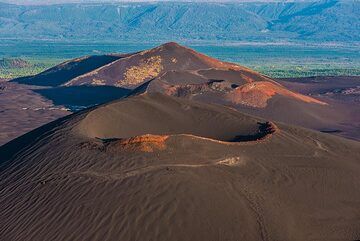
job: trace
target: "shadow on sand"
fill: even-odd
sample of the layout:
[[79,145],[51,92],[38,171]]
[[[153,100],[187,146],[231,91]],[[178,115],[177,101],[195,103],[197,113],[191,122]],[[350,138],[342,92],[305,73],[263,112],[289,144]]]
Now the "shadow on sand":
[[12,82],[16,82],[22,84],[42,86],[58,86],[63,84],[69,81],[74,78],[89,72],[116,60],[120,58],[119,56],[105,55],[101,55],[97,56],[89,56],[82,59],[75,59],[56,66],[49,69],[37,75],[17,78],[12,80]]
[[114,87],[108,86],[75,86],[71,87],[61,87],[42,89],[32,90],[38,93],[44,97],[53,101],[54,105],[63,105],[70,108],[86,107],[111,101],[117,99],[121,98],[129,94],[131,90],[123,88]]

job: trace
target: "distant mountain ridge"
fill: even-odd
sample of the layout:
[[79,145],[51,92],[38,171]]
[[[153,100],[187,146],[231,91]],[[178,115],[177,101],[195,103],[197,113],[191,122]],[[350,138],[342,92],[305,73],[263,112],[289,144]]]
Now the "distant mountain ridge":
[[74,4],[40,5],[35,6],[0,3],[0,38],[16,38],[68,40],[101,40],[162,41],[168,40],[219,41],[225,40],[232,41],[283,41],[332,42],[349,42],[360,41],[360,1],[318,1],[316,2],[279,2],[263,3],[259,2],[235,3],[158,2],[140,3]]

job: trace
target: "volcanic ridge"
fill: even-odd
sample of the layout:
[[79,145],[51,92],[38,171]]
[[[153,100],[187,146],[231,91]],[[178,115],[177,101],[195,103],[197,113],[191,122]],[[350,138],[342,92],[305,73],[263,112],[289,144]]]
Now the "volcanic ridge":
[[[220,61],[173,42],[170,42],[149,50],[126,54],[116,54],[97,56],[89,56],[69,61],[37,75],[13,80],[22,83],[49,86],[55,86],[54,90],[38,91],[50,99],[56,97],[55,102],[62,98],[58,94],[70,88],[84,88],[88,86],[99,89],[99,95],[106,95],[104,87],[116,87],[123,90],[122,93],[131,92],[131,95],[158,92],[168,95],[200,101],[206,103],[211,103],[225,105],[249,114],[259,116],[266,119],[300,126],[320,131],[325,130],[332,130],[335,134],[354,139],[360,138],[357,128],[354,124],[360,121],[359,115],[355,114],[358,110],[358,105],[353,106],[339,99],[335,101],[324,95],[319,96],[299,93],[294,85],[288,85],[291,89],[284,86],[281,81],[274,80],[245,67],[236,64]],[[103,103],[97,100],[92,94],[89,98],[93,99],[90,103]],[[114,99],[121,97],[121,93],[113,96]],[[87,91],[81,94],[86,99]],[[351,87],[356,88],[357,84]]]

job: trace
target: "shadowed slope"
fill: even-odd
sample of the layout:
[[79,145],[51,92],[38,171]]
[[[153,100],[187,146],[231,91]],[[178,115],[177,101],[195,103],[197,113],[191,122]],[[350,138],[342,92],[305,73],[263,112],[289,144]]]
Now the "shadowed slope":
[[43,86],[57,86],[61,85],[78,76],[86,73],[107,64],[112,62],[120,58],[120,56],[112,55],[102,55],[98,56],[88,56],[75,59],[68,61],[47,70],[39,74],[32,76],[19,78],[12,80],[19,83],[24,84]]
[[[2,237],[7,240],[95,240],[215,240],[287,240],[292,241],[337,239],[342,240],[359,240],[360,217],[358,213],[360,193],[359,175],[360,143],[299,128],[278,124],[274,131],[259,126],[258,119],[244,115],[231,109],[158,94],[146,94],[110,103],[73,115],[40,128],[1,147],[0,198],[0,228]],[[263,140],[228,142],[235,135],[252,135],[264,131],[270,131]]]
[[76,86],[66,87],[60,86],[62,87],[49,88],[34,90],[36,92],[40,94],[46,98],[50,100],[56,105],[64,105],[68,107],[74,106],[75,107],[84,107],[100,104],[114,100],[119,99],[125,96],[131,92],[131,90],[109,86]]
[[47,99],[36,93],[28,86],[22,85],[12,82],[5,81],[0,83],[0,146],[11,140],[49,122],[57,119],[65,115],[71,114],[62,106],[54,106],[51,100]]

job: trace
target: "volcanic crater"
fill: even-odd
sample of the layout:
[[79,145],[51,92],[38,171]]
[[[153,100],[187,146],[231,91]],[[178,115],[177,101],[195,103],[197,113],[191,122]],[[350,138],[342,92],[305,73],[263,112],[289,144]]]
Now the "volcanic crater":
[[[88,114],[81,122],[78,127],[82,135],[100,140],[106,143],[114,142],[119,142],[121,146],[142,145],[159,145],[165,142],[167,138],[174,136],[189,136],[208,139],[212,141],[227,143],[231,143],[255,141],[263,139],[278,130],[274,123],[266,121],[261,121],[255,118],[248,117],[239,113],[235,110],[226,107],[219,113],[219,107],[207,105],[205,109],[199,104],[187,100],[183,100],[157,93],[143,95],[137,96],[107,105],[98,108]],[[238,118],[242,118],[240,122]]]

